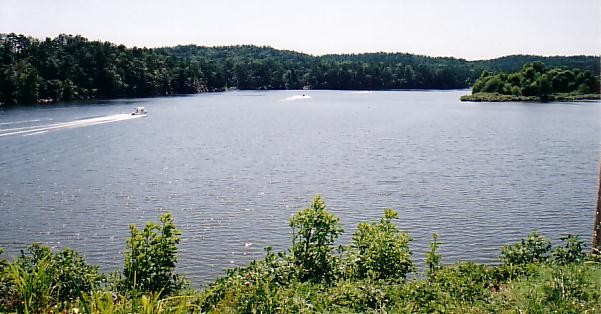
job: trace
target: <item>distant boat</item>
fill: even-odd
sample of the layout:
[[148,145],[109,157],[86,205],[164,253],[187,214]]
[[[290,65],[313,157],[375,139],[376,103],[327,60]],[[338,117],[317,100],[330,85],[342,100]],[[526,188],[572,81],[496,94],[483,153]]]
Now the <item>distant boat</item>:
[[147,114],[147,110],[146,112],[145,107],[136,107],[132,113],[131,115],[143,115]]

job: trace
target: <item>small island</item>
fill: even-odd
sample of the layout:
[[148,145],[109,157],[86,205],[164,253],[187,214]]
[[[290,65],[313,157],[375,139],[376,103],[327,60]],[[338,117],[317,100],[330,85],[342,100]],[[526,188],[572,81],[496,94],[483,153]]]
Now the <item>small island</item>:
[[599,77],[594,76],[590,71],[577,69],[570,70],[562,68],[547,69],[543,62],[532,62],[524,65],[520,72],[492,74],[488,71],[483,71],[480,77],[472,87],[472,94],[462,96],[460,101],[473,101],[478,102],[482,101],[491,102],[516,101],[565,101],[588,100],[600,100]]

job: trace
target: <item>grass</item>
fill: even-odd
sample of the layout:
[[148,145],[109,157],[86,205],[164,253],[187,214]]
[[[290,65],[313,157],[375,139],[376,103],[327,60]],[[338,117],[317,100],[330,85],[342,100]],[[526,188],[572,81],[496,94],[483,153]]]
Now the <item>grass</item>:
[[[441,268],[441,276],[436,278],[421,278],[402,283],[391,283],[384,280],[340,280],[328,285],[317,283],[294,281],[279,285],[267,282],[239,283],[191,291],[175,296],[160,298],[158,294],[147,294],[134,297],[120,296],[104,289],[85,295],[65,309],[66,313],[263,313],[416,313],[435,313],[439,312],[458,313],[601,313],[601,267],[597,264],[585,264],[562,266],[536,265],[531,267],[531,274],[504,281],[496,281],[490,278],[481,282],[482,277],[494,274],[497,268],[474,264],[454,264]],[[56,308],[50,307],[30,308],[30,313],[56,312]],[[219,290],[219,297],[215,297],[215,289]],[[230,278],[225,281],[238,280]]]

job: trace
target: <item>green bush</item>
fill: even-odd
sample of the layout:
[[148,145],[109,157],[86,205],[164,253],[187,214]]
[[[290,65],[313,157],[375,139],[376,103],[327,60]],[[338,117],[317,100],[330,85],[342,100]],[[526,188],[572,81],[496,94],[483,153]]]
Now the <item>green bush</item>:
[[329,281],[334,278],[334,271],[336,267],[336,258],[332,253],[334,249],[334,243],[343,230],[339,222],[339,218],[327,211],[324,202],[319,195],[314,197],[311,207],[294,214],[290,220],[290,227],[292,227],[293,241],[291,250],[292,256],[292,260],[297,270],[298,278],[302,281],[312,281],[316,282]]
[[411,259],[411,252],[409,248],[409,243],[411,239],[407,233],[400,232],[391,219],[398,219],[398,215],[393,209],[386,209],[384,218],[381,219],[379,223],[363,223],[359,224],[358,229],[353,235],[353,243],[351,247],[351,254],[354,254],[355,270],[357,278],[389,279],[394,280],[404,280],[408,273],[412,272],[415,268]]
[[396,312],[413,313],[437,313],[444,312],[444,307],[445,303],[441,301],[443,297],[440,290],[435,286],[426,281],[413,281],[406,284],[401,294],[402,298],[396,307],[400,309]]
[[48,255],[38,260],[31,266],[16,262],[10,264],[9,277],[11,281],[11,290],[9,293],[11,300],[6,304],[10,307],[13,306],[10,310],[15,310],[20,313],[39,313],[48,312],[53,305],[53,286],[52,277],[48,270],[49,270],[51,262],[51,256]]
[[430,275],[434,273],[441,268],[441,259],[442,259],[441,255],[437,253],[439,247],[441,243],[438,240],[439,236],[436,232],[433,235],[433,240],[430,244],[430,251],[426,253],[426,258],[425,262],[428,267],[428,274]]
[[582,262],[585,259],[586,255],[584,252],[585,245],[578,235],[569,235],[560,238],[563,242],[563,246],[555,248],[552,254],[553,258],[553,262],[558,264],[563,265]]
[[[0,259],[0,270],[3,270],[8,264],[6,260],[4,259]],[[0,254],[1,256],[4,252],[4,250],[1,246],[0,248]]]
[[540,263],[548,261],[551,245],[550,240],[536,232],[533,232],[529,234],[527,239],[523,239],[518,243],[511,245],[506,245],[502,247],[500,259],[506,265],[523,265],[531,263]]
[[138,230],[135,225],[130,225],[130,237],[127,241],[125,256],[123,275],[124,277],[121,282],[121,289],[127,292],[148,292],[159,293],[161,296],[170,295],[182,289],[186,284],[185,280],[182,276],[175,274],[175,268],[177,260],[177,245],[180,240],[178,236],[181,233],[176,229],[171,213],[167,213],[160,217],[161,225],[151,222],[147,223],[142,231]]
[[[7,312],[9,308],[13,308],[9,303],[16,299],[10,296],[12,289],[12,282],[9,276],[10,275],[9,270],[10,270],[8,262],[4,259],[0,259],[0,313]],[[0,247],[0,256],[5,251]]]
[[228,270],[227,275],[221,278],[216,281],[202,293],[199,302],[199,306],[204,313],[213,310],[226,304],[237,312],[275,312],[275,305],[284,302],[280,299],[283,290],[294,283],[294,267],[284,253],[280,253],[274,254],[269,246],[266,249],[267,255],[263,260],[253,261],[246,267],[241,267]]
[[74,301],[84,293],[89,293],[98,288],[105,279],[105,277],[99,273],[97,266],[92,266],[87,264],[82,256],[72,249],[67,248],[62,251],[55,253],[52,258],[52,262],[49,270],[54,284],[53,291],[58,301],[64,306],[68,303]]
[[100,287],[105,277],[98,272],[98,267],[86,264],[82,256],[70,248],[54,253],[46,246],[39,244],[33,244],[14,261],[9,267],[10,290],[8,295],[23,302],[9,301],[5,304],[15,304],[18,311],[43,311],[52,306],[61,309],[67,308],[83,294],[90,293]]
[[537,313],[601,313],[601,264],[584,256],[582,240],[575,236],[562,237],[564,244],[552,252],[549,240],[534,232],[517,244],[503,247],[501,257],[504,265],[485,265],[468,262],[440,265],[441,256],[437,252],[439,244],[436,233],[426,255],[427,276],[414,276],[406,280],[408,272],[414,270],[409,249],[410,236],[399,231],[394,222],[398,215],[392,210],[386,210],[383,218],[378,223],[362,223],[353,236],[353,241],[340,256],[333,255],[334,242],[342,231],[337,218],[325,211],[325,206],[320,197],[315,197],[311,207],[296,214],[291,221],[295,237],[290,253],[274,253],[268,246],[265,258],[252,262],[247,266],[233,269],[201,291],[181,290],[183,279],[174,273],[177,254],[178,232],[169,213],[161,217],[161,225],[148,223],[142,232],[132,227],[132,237],[128,240],[127,261],[118,286],[101,286],[102,278],[95,267],[88,266],[76,252],[68,249],[54,253],[47,247],[35,243],[10,264],[0,259],[0,312],[39,313],[244,313],[371,313],[379,312],[406,313],[503,313],[514,312]]
[[459,301],[471,303],[481,300],[487,301],[491,294],[490,289],[494,283],[492,272],[489,267],[471,262],[460,262],[454,265],[442,268],[430,277],[429,281],[439,287],[444,293],[448,293],[452,299]]

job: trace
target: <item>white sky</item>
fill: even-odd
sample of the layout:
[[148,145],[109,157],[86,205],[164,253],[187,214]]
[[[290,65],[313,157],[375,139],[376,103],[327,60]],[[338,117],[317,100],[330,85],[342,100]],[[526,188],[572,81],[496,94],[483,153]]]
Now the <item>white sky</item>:
[[92,40],[98,39],[128,46],[152,47],[194,44],[207,46],[243,44],[264,45],[314,54],[374,52],[405,52],[437,56],[451,56],[469,59],[486,59],[511,54],[570,55],[580,54],[601,55],[601,0],[323,0],[263,0],[230,0],[212,1],[174,0],[164,1],[142,0],[79,0],[0,0],[0,33],[14,32],[40,38],[53,37],[61,33],[79,34]]

